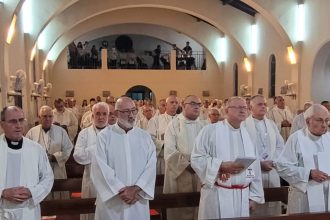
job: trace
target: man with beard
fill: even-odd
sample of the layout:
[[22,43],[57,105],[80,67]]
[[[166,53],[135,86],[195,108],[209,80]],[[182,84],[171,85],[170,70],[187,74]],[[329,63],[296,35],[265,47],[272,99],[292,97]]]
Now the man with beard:
[[[85,166],[82,184],[82,198],[96,198],[96,192],[90,177],[90,169],[92,158],[94,154],[96,147],[96,138],[98,133],[108,126],[109,108],[111,106],[104,102],[97,102],[92,108],[92,125],[84,129],[79,133],[75,147],[73,156],[76,162]],[[94,219],[94,214],[85,214],[80,216],[80,219],[83,220]]]
[[97,192],[96,210],[95,217],[96,220],[110,219],[150,219],[149,212],[149,204],[148,200],[153,199],[154,193],[156,174],[156,150],[150,135],[145,131],[134,126],[137,109],[133,101],[128,97],[120,97],[115,104],[115,112],[118,118],[117,123],[104,129],[98,134],[95,157],[92,163],[91,177]]

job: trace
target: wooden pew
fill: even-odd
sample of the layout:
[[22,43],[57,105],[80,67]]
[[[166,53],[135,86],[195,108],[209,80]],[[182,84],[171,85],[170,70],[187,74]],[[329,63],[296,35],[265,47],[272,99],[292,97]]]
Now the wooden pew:
[[[95,210],[95,199],[73,199],[71,200],[56,200],[46,201],[42,202],[42,209],[43,215],[59,215],[80,214],[93,213]],[[162,219],[166,219],[166,209],[169,208],[192,207],[198,207],[199,204],[200,194],[199,192],[194,192],[192,193],[161,194],[156,194],[154,200],[150,201],[150,208],[154,209],[161,210]],[[52,191],[62,191],[81,192],[81,178],[70,178],[65,180],[55,180]],[[288,191],[288,187],[282,187],[280,188],[269,188],[265,189],[265,201],[281,201],[287,204]],[[162,185],[163,181],[163,175],[157,176],[156,185]]]
[[53,187],[51,191],[64,191],[77,192],[81,192],[82,182],[82,178],[69,178],[67,179],[58,179],[54,180],[54,182]]
[[65,167],[66,165],[67,178],[82,178],[83,176],[84,169],[84,165],[81,165],[73,161],[74,162],[66,163]]
[[[57,200],[43,201],[41,204],[41,209],[42,215],[63,215],[84,214],[91,213],[95,212],[95,199],[73,199],[71,200]],[[184,207],[198,206],[199,197],[199,193],[179,193],[177,194],[167,194],[157,195],[154,200],[150,201],[150,208],[156,208],[161,207],[163,208]],[[330,213],[306,213],[304,214],[298,214],[286,216],[273,216],[250,218],[230,218],[233,219],[258,219],[281,220],[330,220]]]
[[264,188],[264,191],[265,201],[268,202],[280,201],[286,204],[288,203],[288,193],[289,187],[278,187],[274,188]]

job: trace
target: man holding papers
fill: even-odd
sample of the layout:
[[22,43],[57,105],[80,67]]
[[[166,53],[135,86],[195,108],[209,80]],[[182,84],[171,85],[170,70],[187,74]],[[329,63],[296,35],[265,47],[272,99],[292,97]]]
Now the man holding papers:
[[285,148],[277,163],[277,168],[280,176],[290,183],[291,190],[289,191],[288,206],[288,213],[319,212],[329,211],[329,176],[328,169],[330,165],[329,161],[330,155],[330,135],[327,129],[330,120],[328,110],[323,106],[318,104],[314,104],[304,112],[304,116],[307,126],[307,128],[299,130],[290,136],[285,146]]
[[[280,179],[278,174],[274,166],[274,163],[277,159],[280,154],[283,150],[284,146],[284,141],[275,123],[271,120],[266,118],[265,115],[267,111],[267,104],[265,98],[261,95],[257,95],[252,97],[250,101],[251,111],[251,115],[243,122],[257,151],[260,161],[262,176],[263,187],[266,188],[276,187],[280,187]],[[261,205],[258,204],[255,211],[251,214],[255,216],[281,215],[281,202],[268,202]]]
[[[249,208],[252,208],[256,203],[264,203],[264,197],[261,178],[260,161],[257,159],[250,165],[252,158],[256,158],[256,151],[245,127],[241,126],[241,122],[244,121],[247,115],[247,106],[245,100],[239,97],[233,97],[228,100],[225,110],[228,118],[223,121],[209,125],[203,128],[197,137],[195,145],[191,157],[191,165],[201,180],[202,184],[199,212],[199,219],[212,219],[242,217],[249,217]],[[249,167],[245,169],[244,164]]]

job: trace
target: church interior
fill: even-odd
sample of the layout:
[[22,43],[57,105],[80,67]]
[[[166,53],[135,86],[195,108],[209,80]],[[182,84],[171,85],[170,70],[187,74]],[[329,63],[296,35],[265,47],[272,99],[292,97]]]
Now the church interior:
[[[328,29],[330,0],[138,0],[60,0],[0,0],[0,108],[10,105],[21,105],[27,120],[27,128],[33,127],[38,121],[38,111],[41,106],[48,105],[52,107],[55,99],[74,98],[79,106],[86,100],[100,96],[103,102],[108,96],[119,97],[125,94],[137,100],[150,98],[155,106],[162,99],[174,94],[181,98],[191,95],[196,95],[202,100],[225,99],[234,96],[250,97],[259,94],[267,98],[269,108],[273,105],[273,97],[281,95],[290,109],[295,114],[303,108],[305,102],[311,101],[317,103],[330,100],[330,29]],[[177,205],[181,205],[189,200],[192,207],[197,204],[199,197],[195,194],[187,194],[178,200]],[[47,215],[53,215],[57,212],[62,212],[65,205],[54,207],[51,202],[44,205],[44,210],[48,210]],[[79,205],[89,211],[94,200],[65,204],[73,209]],[[75,178],[81,176],[81,167],[73,167],[70,186],[76,191]],[[277,191],[268,194],[281,196],[287,192]],[[152,206],[158,211],[162,206],[155,201]],[[187,53],[184,48],[188,44],[192,49],[191,53]],[[171,207],[168,197],[164,198],[167,207]],[[163,182],[160,177],[155,181]]]

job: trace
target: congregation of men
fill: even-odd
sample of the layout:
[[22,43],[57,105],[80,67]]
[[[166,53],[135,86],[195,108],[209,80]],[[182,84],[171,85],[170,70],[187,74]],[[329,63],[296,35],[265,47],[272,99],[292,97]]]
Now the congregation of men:
[[[68,192],[49,193],[54,179],[66,179],[65,165],[71,153],[79,124],[83,129],[78,133],[73,156],[78,163],[85,166],[82,184],[82,198],[97,198],[96,207],[96,214],[81,215],[81,219],[150,219],[148,201],[154,198],[156,174],[164,174],[163,190],[155,190],[159,193],[201,192],[199,208],[167,209],[167,219],[198,219],[276,215],[283,214],[283,206],[280,202],[264,203],[263,188],[274,187],[281,187],[280,176],[290,184],[288,209],[288,213],[317,212],[329,211],[329,174],[324,165],[326,158],[330,157],[327,147],[330,143],[328,102],[324,101],[322,105],[306,102],[303,108],[294,119],[283,97],[279,96],[275,98],[274,106],[268,110],[265,97],[257,95],[246,100],[239,97],[232,97],[226,100],[223,106],[221,100],[200,100],[197,96],[189,95],[180,102],[176,96],[171,95],[166,99],[161,99],[157,111],[149,100],[136,102],[126,96],[116,99],[110,95],[105,102],[92,98],[90,105],[83,109],[75,105],[73,100],[56,99],[54,103],[55,110],[48,106],[42,106],[39,111],[39,125],[30,129],[24,139],[23,134],[24,115],[20,108],[12,106],[4,108],[1,115],[1,125],[5,133],[1,145],[1,163],[0,176],[5,177],[0,180],[0,216],[18,216],[25,220],[25,214],[31,219],[40,219],[40,209],[38,205],[43,199],[66,199],[70,197]],[[38,177],[23,164],[30,155],[38,159],[31,166],[44,166],[38,172]],[[246,167],[234,160],[238,158],[253,158],[254,162]],[[36,194],[30,184],[36,184],[44,189]],[[14,177],[7,173],[12,169],[19,170]],[[33,175],[23,182],[24,173]],[[183,113],[177,114],[179,108],[183,109]]]

